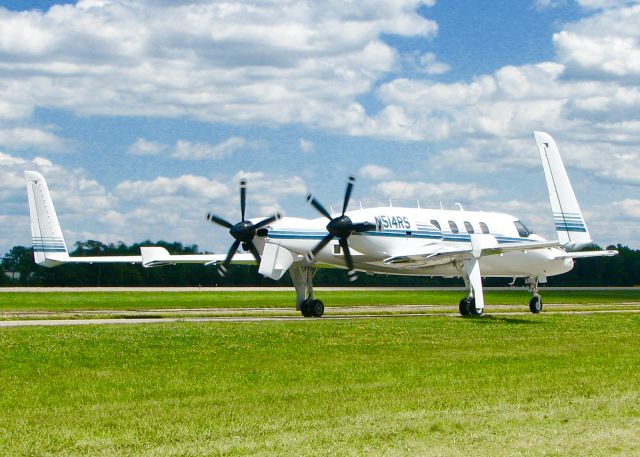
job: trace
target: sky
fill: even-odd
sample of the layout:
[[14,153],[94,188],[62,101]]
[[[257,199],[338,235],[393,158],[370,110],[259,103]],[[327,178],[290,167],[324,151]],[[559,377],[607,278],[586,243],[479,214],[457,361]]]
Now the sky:
[[83,0],[78,1],[0,0],[0,255],[16,245],[31,245],[24,170],[39,170],[47,179],[68,245],[87,238],[108,243],[165,240],[198,245],[202,251],[225,252],[231,239],[225,230],[206,221],[209,210],[233,222],[239,220],[238,181],[248,179],[248,217],[261,217],[279,210],[289,216],[318,217],[303,197],[309,191],[328,206],[340,203],[349,174],[358,177],[352,200],[370,206],[393,199],[395,205],[439,207],[499,211],[517,216],[546,238],[555,239],[548,194],[532,131],[543,130],[555,137],[594,240],[603,246],[618,243],[640,248],[640,0],[391,0],[327,1]]

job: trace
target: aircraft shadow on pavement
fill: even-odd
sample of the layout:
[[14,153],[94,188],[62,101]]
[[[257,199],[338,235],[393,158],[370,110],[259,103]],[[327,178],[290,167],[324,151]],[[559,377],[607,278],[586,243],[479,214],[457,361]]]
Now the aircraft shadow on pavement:
[[518,325],[539,325],[543,323],[542,321],[538,320],[532,320],[524,318],[501,316],[494,316],[489,314],[483,316],[479,318],[470,317],[464,319],[468,321],[479,324],[504,323]]

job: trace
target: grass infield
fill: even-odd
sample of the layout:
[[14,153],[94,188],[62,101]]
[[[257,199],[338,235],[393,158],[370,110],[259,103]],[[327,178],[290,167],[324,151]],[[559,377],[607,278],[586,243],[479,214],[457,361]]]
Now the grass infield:
[[0,455],[368,455],[640,455],[640,315],[625,314],[490,316],[480,319],[455,319],[442,317],[339,321],[316,319],[288,322],[229,323],[64,327],[28,327],[0,329]]

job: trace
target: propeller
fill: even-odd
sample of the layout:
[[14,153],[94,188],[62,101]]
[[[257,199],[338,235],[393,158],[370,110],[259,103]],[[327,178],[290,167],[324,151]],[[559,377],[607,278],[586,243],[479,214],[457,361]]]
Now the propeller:
[[348,242],[349,236],[354,233],[376,230],[376,225],[368,222],[358,223],[353,223],[351,219],[345,215],[354,185],[355,178],[351,175],[348,180],[343,202],[342,212],[340,216],[333,218],[323,205],[309,193],[306,200],[320,213],[329,220],[326,228],[329,233],[316,245],[308,255],[309,260],[312,260],[318,252],[324,248],[332,239],[337,238],[340,246],[344,254],[345,262],[348,269],[349,280],[353,282],[357,279],[357,275],[355,271]]
[[207,220],[228,229],[234,240],[230,248],[224,261],[220,266],[218,271],[220,275],[224,277],[227,271],[229,265],[241,244],[245,250],[249,250],[259,264],[261,260],[260,255],[253,241],[257,231],[282,217],[283,216],[279,213],[262,220],[254,225],[250,220],[245,220],[247,187],[247,183],[245,179],[240,180],[240,199],[241,221],[235,224],[229,222],[223,218],[210,213],[207,214]]

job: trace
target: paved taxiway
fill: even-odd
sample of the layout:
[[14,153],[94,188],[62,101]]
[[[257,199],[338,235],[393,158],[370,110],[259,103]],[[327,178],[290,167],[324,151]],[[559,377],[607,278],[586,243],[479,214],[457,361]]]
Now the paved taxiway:
[[[144,317],[77,319],[17,319],[0,321],[0,327],[51,326],[107,325],[151,324],[185,322],[195,323],[216,322],[247,323],[252,322],[285,321],[297,321],[316,322],[325,320],[381,319],[415,317],[439,317],[462,318],[459,314],[452,312],[394,312],[394,314],[339,314],[331,315],[330,309],[322,318],[309,318],[298,315],[243,316],[178,317]],[[572,310],[557,309],[543,312],[542,316],[558,314],[577,314],[632,313],[640,314],[640,303],[633,303],[626,309]],[[501,317],[531,315],[528,311],[499,311],[485,314],[485,317],[499,316]],[[263,308],[264,313],[273,312],[274,308]]]
[[[362,305],[361,306],[327,307],[325,315],[320,319],[302,317],[293,307],[261,308],[188,308],[129,310],[112,310],[108,309],[57,311],[0,311],[0,327],[47,326],[150,324],[184,322],[245,322],[296,321],[317,322],[321,320],[374,319],[387,318],[418,317],[443,317],[460,318],[455,305]],[[108,287],[86,288],[0,288],[0,293],[5,292],[166,292],[230,292],[291,291],[291,288],[215,287],[208,288],[188,287],[156,288],[118,288]],[[640,302],[620,302],[601,304],[553,304],[545,305],[545,309],[541,315],[554,314],[640,313]],[[508,305],[492,304],[487,308],[486,316],[515,316],[530,315],[525,305]],[[412,287],[410,288],[390,288],[384,290],[420,290],[426,292],[436,290],[453,290],[458,288],[434,288]],[[353,288],[324,288],[316,288],[316,292],[329,291],[355,290]],[[584,290],[627,290],[635,288],[580,288]],[[380,288],[369,288],[363,287],[356,290],[380,290]],[[564,290],[572,288],[545,288],[545,290]],[[489,290],[504,290],[504,288],[485,288]]]

